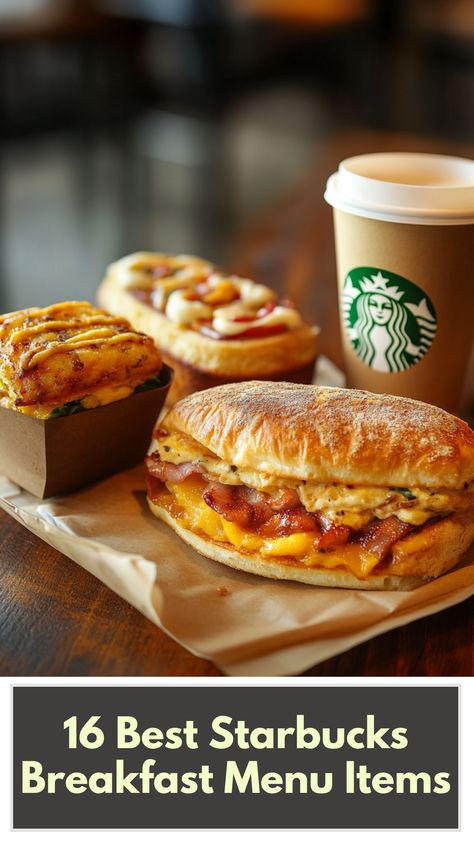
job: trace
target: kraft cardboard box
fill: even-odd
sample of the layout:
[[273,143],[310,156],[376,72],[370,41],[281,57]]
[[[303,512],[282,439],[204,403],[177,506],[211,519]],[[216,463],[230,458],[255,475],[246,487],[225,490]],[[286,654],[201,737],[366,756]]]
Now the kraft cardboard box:
[[163,386],[134,394],[129,397],[97,408],[66,416],[42,420],[0,406],[0,472],[22,487],[40,498],[64,494],[133,466],[143,459],[150,443],[153,427],[163,405],[172,380],[172,370],[164,365],[162,371]]

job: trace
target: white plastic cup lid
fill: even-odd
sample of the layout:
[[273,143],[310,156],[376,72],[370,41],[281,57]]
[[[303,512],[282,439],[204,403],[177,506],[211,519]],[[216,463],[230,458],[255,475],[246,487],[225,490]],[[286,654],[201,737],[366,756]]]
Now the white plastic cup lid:
[[343,160],[339,165],[338,171],[329,177],[324,197],[332,207],[358,216],[395,222],[429,225],[454,225],[474,223],[474,160],[442,155],[411,153],[376,153],[353,157]]

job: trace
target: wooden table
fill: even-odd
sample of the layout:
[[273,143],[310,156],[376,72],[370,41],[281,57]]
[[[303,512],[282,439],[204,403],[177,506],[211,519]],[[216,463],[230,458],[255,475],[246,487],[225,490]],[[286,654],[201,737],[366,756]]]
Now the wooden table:
[[[221,673],[210,663],[192,656],[82,568],[41,541],[0,510],[0,675],[63,676],[217,676]],[[290,295],[322,327],[321,350],[337,364],[342,364],[338,324],[331,214],[321,199],[325,180],[342,158],[365,151],[384,150],[422,150],[470,154],[467,150],[416,139],[354,132],[337,137],[320,150],[307,176],[243,237],[235,253],[234,268],[268,282]],[[473,675],[473,598],[454,607],[378,637],[309,670],[305,675],[324,676],[399,676]]]

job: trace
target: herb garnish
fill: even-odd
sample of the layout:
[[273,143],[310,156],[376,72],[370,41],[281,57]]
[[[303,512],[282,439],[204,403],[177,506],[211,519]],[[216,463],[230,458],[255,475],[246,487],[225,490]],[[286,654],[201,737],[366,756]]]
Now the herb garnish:
[[158,374],[146,380],[144,383],[140,384],[134,389],[134,393],[142,392],[145,391],[162,386],[162,382],[161,378],[159,374]]
[[85,410],[81,400],[74,400],[52,410],[52,411],[48,417],[53,418],[72,415]]
[[407,488],[401,487],[391,487],[390,490],[402,495],[403,496],[408,500],[415,500],[416,498],[416,494],[415,494]]

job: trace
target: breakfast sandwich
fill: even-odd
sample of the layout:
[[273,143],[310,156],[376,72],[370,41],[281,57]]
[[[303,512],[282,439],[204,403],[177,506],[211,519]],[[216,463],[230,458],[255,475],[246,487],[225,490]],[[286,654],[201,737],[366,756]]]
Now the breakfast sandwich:
[[202,555],[249,573],[318,585],[370,589],[407,590],[440,575],[457,564],[474,539],[474,432],[461,420],[436,407],[405,398],[344,389],[274,382],[250,382],[226,385],[193,394],[176,404],[155,429],[152,451],[146,459],[148,502],[152,512]]

